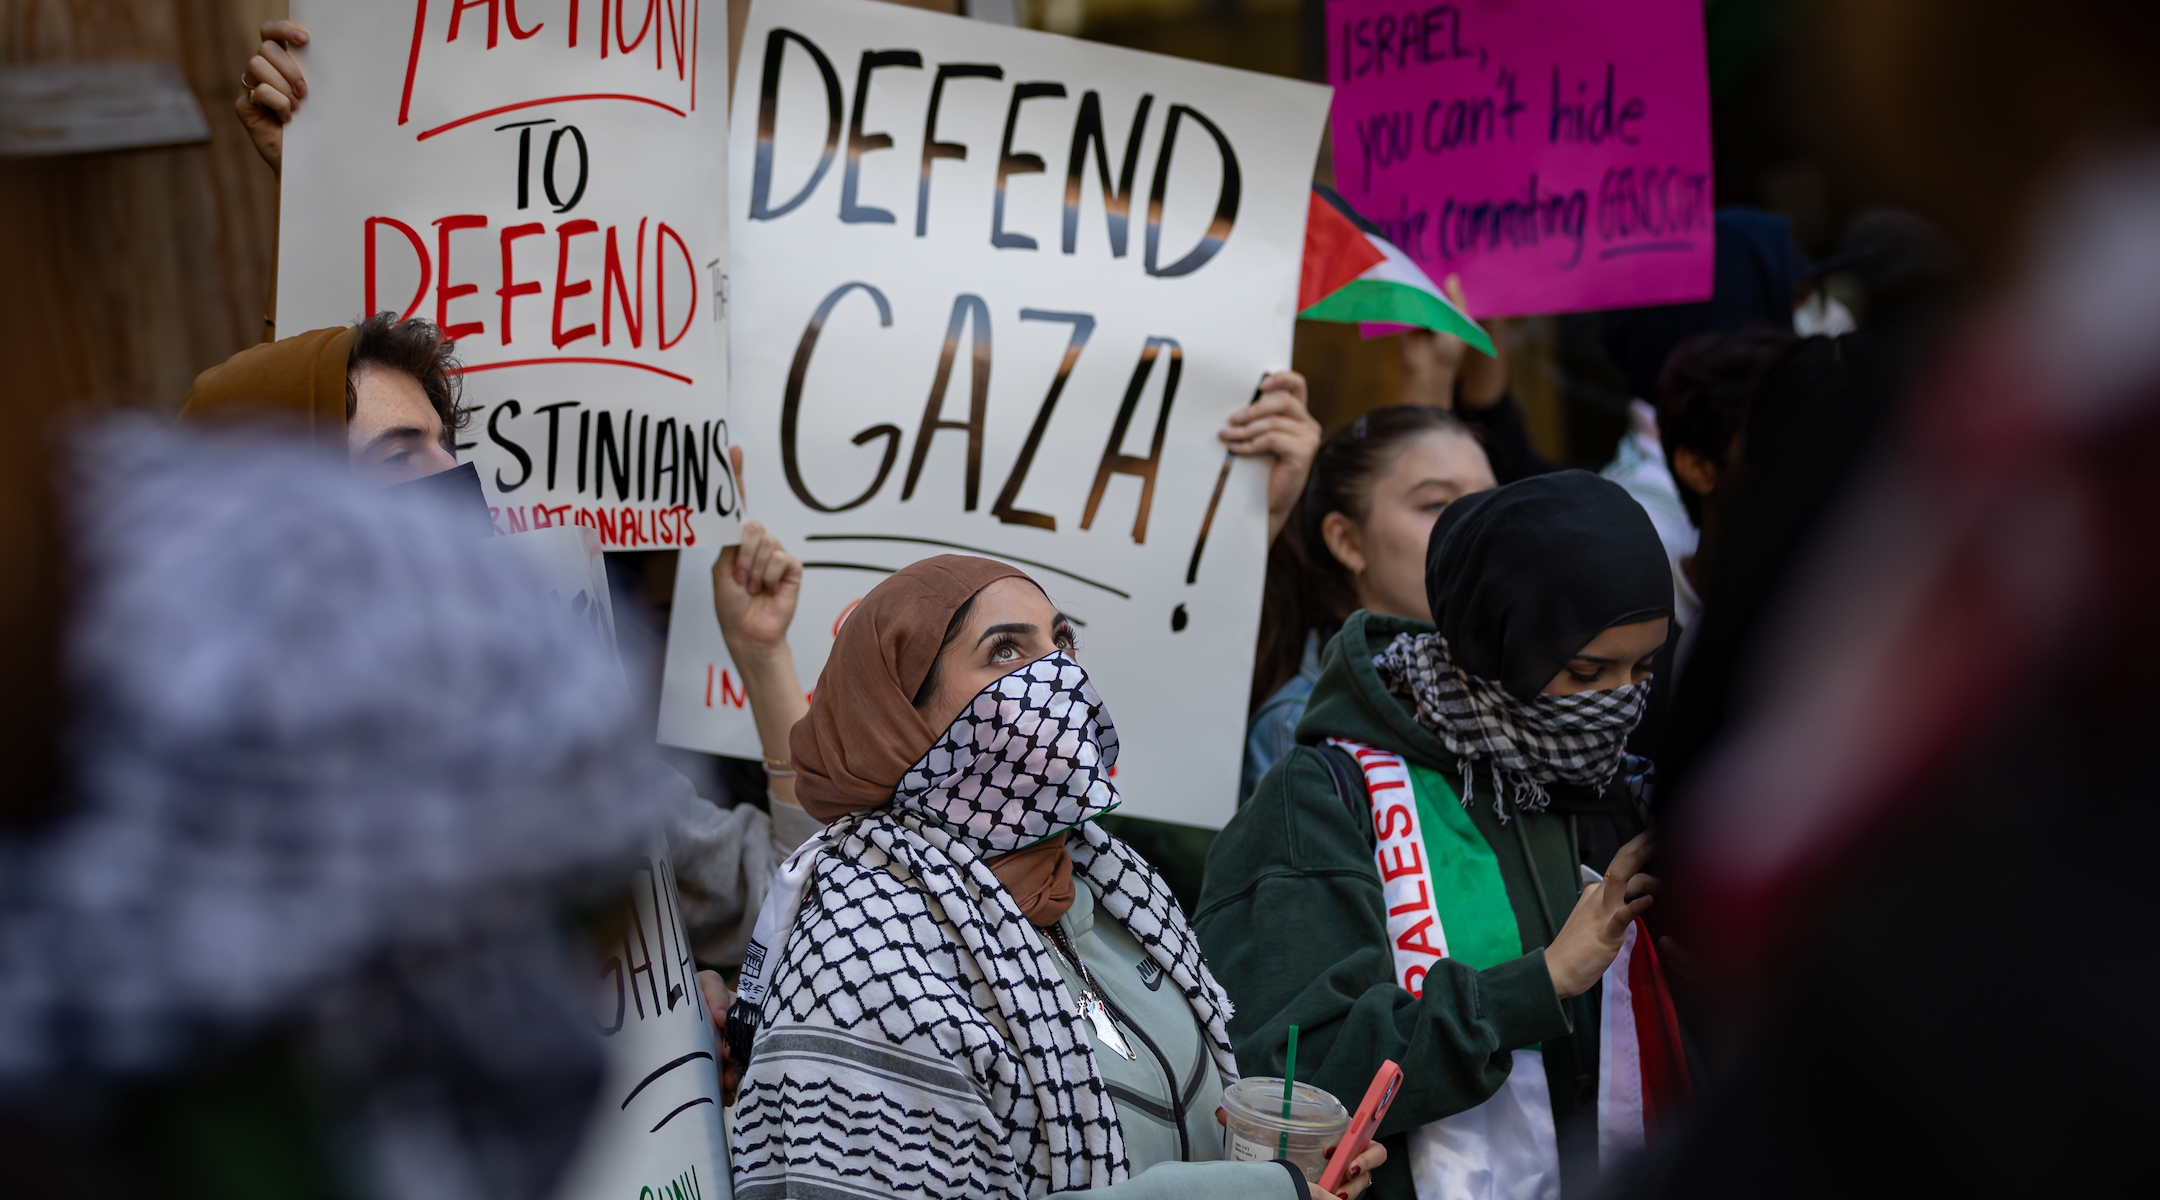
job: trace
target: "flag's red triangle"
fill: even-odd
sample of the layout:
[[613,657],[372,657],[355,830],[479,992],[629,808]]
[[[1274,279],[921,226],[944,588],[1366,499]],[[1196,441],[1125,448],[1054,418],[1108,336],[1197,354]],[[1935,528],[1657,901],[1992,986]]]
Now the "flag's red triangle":
[[1386,258],[1357,224],[1316,188],[1310,196],[1297,310],[1302,312],[1352,281]]
[[1637,917],[1635,948],[1627,968],[1642,1085],[1642,1114],[1645,1133],[1654,1136],[1662,1125],[1673,1123],[1692,1103],[1694,1092],[1681,1040],[1674,1003],[1647,924]]

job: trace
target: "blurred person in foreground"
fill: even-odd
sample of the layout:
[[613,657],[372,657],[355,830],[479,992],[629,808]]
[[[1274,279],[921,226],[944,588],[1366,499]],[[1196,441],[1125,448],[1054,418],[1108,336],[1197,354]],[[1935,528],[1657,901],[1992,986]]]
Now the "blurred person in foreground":
[[1843,0],[1822,7],[1839,140],[1875,188],[1942,222],[1970,255],[1993,298],[1973,309],[1862,463],[1749,649],[1723,738],[1697,766],[1675,812],[1673,906],[1720,1017],[1717,1089],[1680,1139],[1652,1150],[1626,1194],[1648,1196],[2102,1195],[2143,1190],[2160,1040],[2143,1002],[2160,982],[2160,947],[2143,919],[2160,810],[2149,750],[2160,730],[2160,701],[2137,665],[2160,601],[2160,79],[2149,69],[2160,13],[2150,5],[2071,0],[2038,22],[1999,0],[1882,5]]
[[[320,479],[344,477],[380,488],[463,472],[451,496],[461,531],[490,529],[477,473],[454,460],[454,432],[461,423],[459,370],[454,347],[429,322],[381,313],[351,327],[317,330],[249,348],[199,376],[178,415],[182,426],[283,426],[319,450],[342,455],[350,471],[317,469]],[[788,797],[789,782],[778,782],[770,813],[750,803],[724,808],[698,795],[687,779],[672,770],[650,777],[665,793],[666,827],[686,924],[698,962],[729,967],[740,962],[754,916],[779,861],[817,827]],[[785,727],[802,706],[785,636],[800,578],[800,564],[754,522],[745,525],[743,546],[723,551],[724,572],[716,572],[716,608],[750,689],[763,702],[760,728],[769,745],[784,745]]]
[[570,920],[610,906],[656,813],[652,772],[610,651],[508,561],[475,556],[438,497],[369,489],[297,443],[258,432],[202,432],[125,419],[75,433],[60,466],[10,477],[11,497],[57,488],[47,554],[7,526],[15,566],[70,581],[57,680],[41,702],[68,715],[58,738],[59,782],[29,805],[17,794],[0,812],[0,1161],[22,1195],[225,1197],[244,1195],[545,1199],[576,1146],[601,1075],[601,1047],[586,1000],[591,969]]
[[[299,433],[315,448],[341,454],[351,470],[319,472],[385,488],[463,471],[456,499],[461,530],[491,529],[476,471],[455,462],[455,432],[464,422],[456,347],[425,319],[397,320],[386,311],[350,327],[322,329],[249,348],[199,376],[184,402],[178,420],[187,426],[276,425]],[[699,964],[730,967],[738,965],[777,864],[818,826],[792,802],[792,780],[768,749],[767,763],[776,773],[766,809],[748,803],[723,807],[705,798],[679,773],[667,769],[647,778],[660,793],[685,927]],[[784,746],[787,729],[804,706],[785,638],[801,580],[800,563],[753,521],[739,546],[726,548],[715,568],[715,610],[754,703],[764,744]],[[704,998],[718,1020],[732,997],[721,975],[708,969],[698,976]],[[732,460],[740,479],[740,451]]]

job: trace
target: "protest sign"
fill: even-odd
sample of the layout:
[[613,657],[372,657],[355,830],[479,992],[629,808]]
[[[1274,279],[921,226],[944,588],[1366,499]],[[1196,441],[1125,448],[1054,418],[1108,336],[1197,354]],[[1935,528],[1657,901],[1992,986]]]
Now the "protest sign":
[[[680,551],[672,596],[657,737],[660,743],[745,759],[762,758],[762,744],[749,709],[746,690],[727,650],[715,616],[711,572],[722,546],[702,544]],[[813,638],[800,616],[791,631],[800,672],[811,672],[810,648],[830,641]]]
[[[731,1189],[710,1018],[694,979],[696,969],[680,913],[674,871],[663,834],[655,831],[629,881],[629,906],[597,951],[599,970],[591,1013],[605,1041],[605,1078],[556,1200],[729,1200]],[[481,553],[515,558],[614,654],[616,643],[611,601],[599,538],[592,528],[572,525],[494,538],[482,543]]]
[[489,552],[512,556],[539,575],[554,597],[582,624],[589,626],[611,655],[617,654],[616,633],[602,547],[597,532],[587,526],[567,525],[494,538],[483,544]]
[[600,951],[601,968],[591,1010],[606,1041],[605,1077],[574,1157],[554,1200],[729,1200],[732,1194],[711,1018],[694,979],[696,970],[680,915],[674,872],[663,838],[655,833],[642,864],[632,873],[629,908],[622,927]]
[[1337,89],[1331,123],[1337,191],[1436,280],[1460,274],[1471,312],[1481,317],[1699,301],[1712,291],[1714,242],[1709,103],[1702,9],[1700,0],[1475,0],[1406,6],[1393,0],[1328,0],[1328,76]]
[[311,89],[285,134],[276,319],[283,335],[352,322],[376,310],[431,319],[456,340],[469,421],[458,453],[476,462],[500,531],[577,524],[596,529],[607,548],[673,548],[733,534],[736,494],[726,461],[725,280],[725,7],[703,0],[448,2],[421,0],[293,0],[292,13],[313,35],[301,55]]
[[[1268,371],[1288,367],[1309,183],[1328,100],[1325,88],[860,0],[757,0],[749,15],[735,92],[730,194],[734,289],[734,433],[745,448],[752,512],[807,562],[802,604],[790,637],[803,675],[813,679],[848,608],[893,569],[941,552],[989,554],[1026,569],[1080,625],[1081,657],[1116,720],[1122,745],[1116,778],[1131,814],[1218,827],[1232,813],[1264,566],[1266,461],[1228,464],[1216,433]],[[755,746],[715,624],[703,545],[682,556],[663,696],[662,740],[701,749]]]

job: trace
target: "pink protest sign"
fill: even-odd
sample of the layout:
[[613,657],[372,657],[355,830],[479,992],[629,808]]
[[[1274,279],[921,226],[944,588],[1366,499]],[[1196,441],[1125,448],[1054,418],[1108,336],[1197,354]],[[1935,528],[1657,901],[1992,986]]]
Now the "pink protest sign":
[[1327,7],[1334,157],[1337,190],[1438,281],[1459,274],[1473,315],[1514,315],[1697,301],[1712,291],[1714,241],[1708,87],[1701,0],[1470,0],[1425,5],[1392,0],[1330,0]]

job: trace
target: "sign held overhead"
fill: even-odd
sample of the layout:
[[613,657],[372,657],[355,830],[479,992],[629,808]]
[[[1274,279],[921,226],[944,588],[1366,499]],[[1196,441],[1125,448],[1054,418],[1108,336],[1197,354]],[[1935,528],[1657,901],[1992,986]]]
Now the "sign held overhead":
[[1702,6],[1697,0],[1643,0],[1623,5],[1586,0],[1471,0],[1406,7],[1388,0],[1328,0],[1328,77],[1338,90],[1331,118],[1337,190],[1436,281],[1460,274],[1471,312],[1480,317],[1701,301],[1712,291],[1714,241],[1709,98]]
[[[889,572],[933,553],[981,553],[1026,568],[1081,626],[1082,657],[1121,727],[1119,778],[1130,813],[1215,826],[1232,813],[1265,550],[1264,463],[1226,470],[1217,431],[1268,371],[1288,367],[1309,179],[1328,99],[1325,88],[856,0],[758,0],[749,17],[737,86],[730,205],[734,249],[736,436],[745,449],[757,516],[806,561],[802,606],[791,637],[803,672],[814,676],[847,609]],[[757,746],[714,623],[703,552],[683,557],[663,699],[663,741],[746,755]],[[1238,680],[1202,694],[1177,685],[1185,679]]]
[[277,323],[284,334],[349,323],[378,310],[431,320],[456,340],[470,422],[457,449],[477,465],[501,533],[571,524],[594,528],[608,549],[678,548],[733,534],[739,508],[726,457],[725,11],[704,28],[705,0],[648,0],[640,4],[294,0],[294,15],[313,35],[303,52],[311,92],[286,133]]

